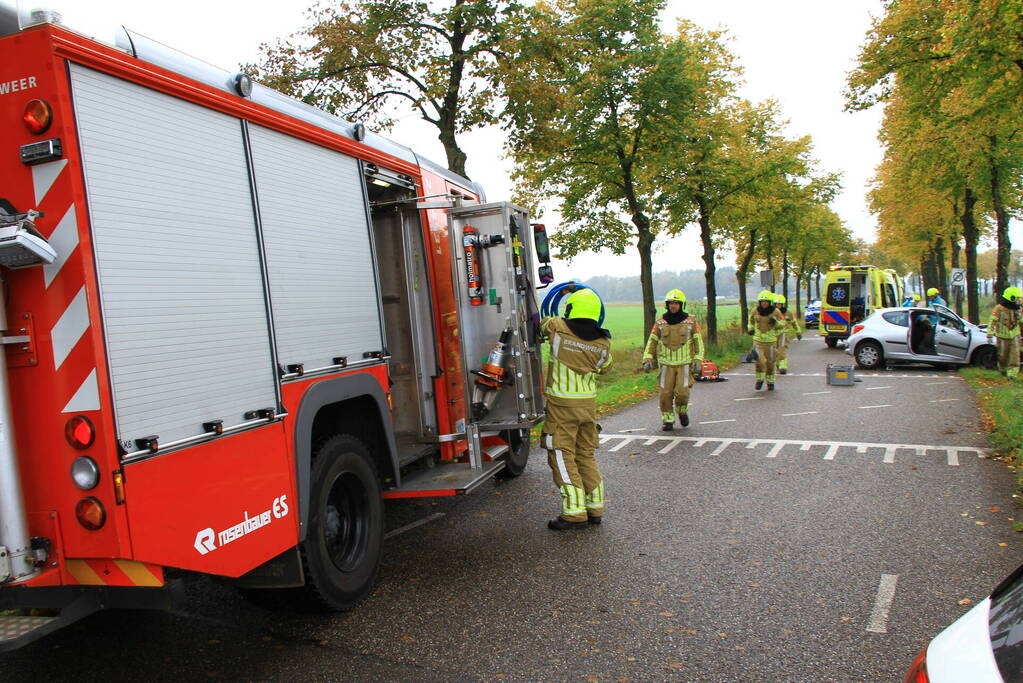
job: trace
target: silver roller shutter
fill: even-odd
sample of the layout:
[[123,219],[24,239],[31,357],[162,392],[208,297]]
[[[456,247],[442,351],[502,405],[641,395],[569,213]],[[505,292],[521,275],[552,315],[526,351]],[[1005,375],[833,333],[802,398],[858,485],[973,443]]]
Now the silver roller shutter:
[[71,76],[93,234],[119,438],[130,451],[136,438],[157,434],[162,444],[202,433],[202,423],[222,419],[225,428],[240,424],[246,411],[276,406],[276,389],[263,284],[247,166],[239,120],[72,63]]
[[363,352],[380,350],[383,346],[367,211],[358,161],[342,154],[259,126],[250,126],[250,141],[268,266],[278,355],[280,365],[303,364],[306,371],[329,366],[337,356],[347,356],[350,362],[361,361]]

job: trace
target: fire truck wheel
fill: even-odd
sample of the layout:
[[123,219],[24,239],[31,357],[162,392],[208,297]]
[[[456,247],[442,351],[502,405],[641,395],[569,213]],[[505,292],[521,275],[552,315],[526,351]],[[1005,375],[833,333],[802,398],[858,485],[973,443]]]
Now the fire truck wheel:
[[838,342],[837,338],[831,337],[826,337],[825,340],[826,346],[829,348],[836,348]]
[[505,467],[495,476],[500,479],[509,479],[517,477],[523,473],[527,465],[530,449],[528,430],[510,430],[502,432],[502,436],[510,446]]
[[327,611],[338,611],[352,608],[367,595],[375,582],[381,560],[383,531],[383,507],[380,483],[374,462],[366,445],[352,436],[341,434],[328,439],[316,450],[312,471],[307,537],[301,547],[306,584],[305,589],[312,607]]

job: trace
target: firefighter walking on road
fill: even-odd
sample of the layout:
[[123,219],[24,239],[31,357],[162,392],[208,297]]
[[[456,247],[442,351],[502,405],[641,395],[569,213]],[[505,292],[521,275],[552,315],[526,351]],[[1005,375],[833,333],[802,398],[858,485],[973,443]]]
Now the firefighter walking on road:
[[1012,380],[1019,374],[1021,322],[1020,304],[1023,297],[1023,291],[1018,287],[1013,286],[1005,289],[1001,298],[998,303],[992,311],[987,329],[989,342],[996,343],[998,354],[998,365],[1001,373]]
[[781,294],[775,294],[775,307],[783,316],[785,323],[778,337],[777,368],[779,374],[787,374],[788,364],[788,351],[793,335],[800,341],[802,338],[802,328],[797,317],[794,312],[789,310],[786,305],[786,297]]
[[686,299],[684,292],[678,289],[673,289],[665,295],[666,312],[655,323],[651,330],[643,358],[643,367],[646,372],[652,371],[655,356],[659,369],[660,405],[662,429],[666,431],[673,429],[676,413],[683,428],[689,424],[688,408],[690,391],[698,371],[692,365],[703,361],[704,346],[699,326],[695,319],[685,311]]
[[596,375],[605,372],[612,364],[610,333],[597,325],[603,303],[592,289],[582,289],[567,298],[564,318],[548,317],[541,322],[541,331],[550,344],[546,376],[546,418],[541,437],[543,447],[548,451],[548,462],[561,495],[561,512],[559,517],[548,522],[548,528],[559,531],[599,524],[604,510],[604,485],[594,454],[598,444],[598,426],[596,422]]
[[775,308],[775,295],[767,290],[762,290],[758,296],[758,305],[750,313],[748,321],[748,332],[754,339],[757,356],[755,375],[756,379],[755,389],[760,391],[766,379],[768,390],[773,392],[775,383],[777,344],[779,334],[784,329],[785,321],[780,311]]

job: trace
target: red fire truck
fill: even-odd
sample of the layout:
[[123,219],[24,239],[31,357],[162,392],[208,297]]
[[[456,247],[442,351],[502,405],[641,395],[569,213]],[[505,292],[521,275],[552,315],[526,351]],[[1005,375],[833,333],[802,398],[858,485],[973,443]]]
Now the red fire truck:
[[550,281],[545,235],[517,205],[486,202],[481,188],[382,137],[126,30],[112,47],[68,30],[53,13],[0,13],[0,248],[6,364],[0,367],[0,649],[15,648],[101,608],[165,606],[168,570],[227,576],[247,593],[339,611],[364,598],[376,578],[381,555],[384,499],[462,494],[492,477],[521,474],[529,452],[528,432],[544,413],[533,274]]

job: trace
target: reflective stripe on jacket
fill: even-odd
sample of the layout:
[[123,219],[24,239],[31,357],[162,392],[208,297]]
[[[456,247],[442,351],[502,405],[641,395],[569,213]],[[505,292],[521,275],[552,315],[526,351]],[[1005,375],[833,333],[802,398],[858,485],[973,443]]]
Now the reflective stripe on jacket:
[[1021,318],[1019,310],[1013,310],[999,304],[992,310],[987,331],[989,336],[994,336],[1003,339],[1009,339],[1021,335]]
[[589,399],[596,397],[596,375],[605,372],[613,363],[610,347],[610,339],[584,340],[574,334],[563,319],[550,317],[544,319],[541,324],[541,330],[550,342],[545,391],[547,395],[567,399]]
[[771,312],[767,315],[761,315],[757,307],[750,311],[748,323],[748,329],[753,330],[753,334],[754,341],[766,343],[772,343],[776,342],[779,335],[784,329],[786,324],[783,316],[780,311],[772,308]]
[[670,324],[662,318],[657,320],[652,328],[643,357],[643,361],[652,360],[656,351],[658,363],[662,365],[686,365],[698,360],[702,360],[704,355],[704,346],[699,326],[693,317],[689,316],[681,322],[674,324]]

